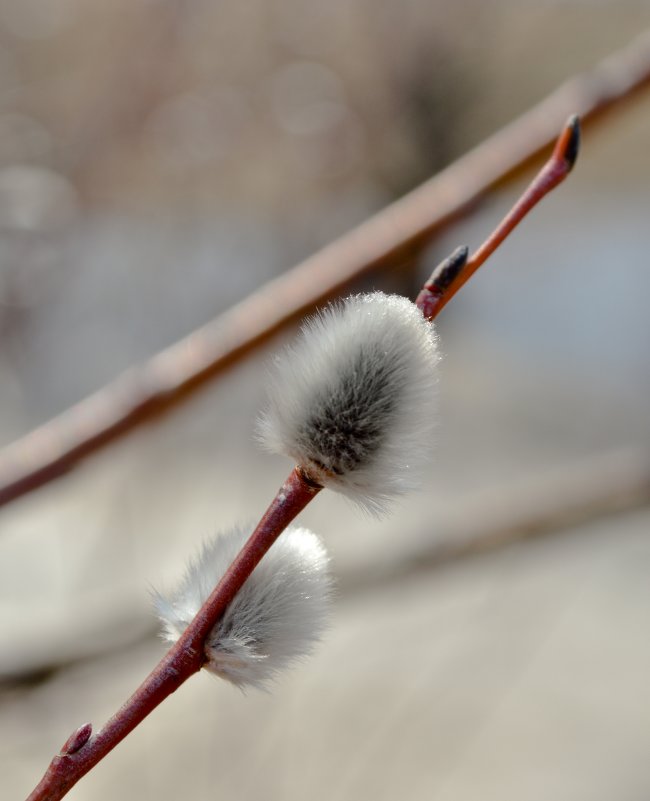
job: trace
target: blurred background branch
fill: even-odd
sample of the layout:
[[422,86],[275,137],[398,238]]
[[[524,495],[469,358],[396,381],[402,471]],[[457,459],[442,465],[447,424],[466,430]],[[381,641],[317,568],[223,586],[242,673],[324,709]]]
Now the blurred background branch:
[[546,535],[567,534],[590,522],[650,505],[650,452],[645,449],[628,449],[602,455],[598,458],[572,464],[535,476],[534,480],[524,478],[500,488],[477,492],[466,498],[462,508],[447,509],[439,524],[442,535],[435,542],[427,541],[426,537],[413,537],[413,542],[396,556],[374,551],[356,564],[349,563],[340,578],[342,592],[354,593],[405,580],[418,574],[446,567],[459,560],[473,557]]
[[268,282],[235,306],[138,367],[131,368],[114,381],[0,452],[0,506],[27,494],[75,467],[81,460],[140,425],[174,409],[196,391],[308,310],[344,290],[352,281],[371,271],[411,262],[447,224],[466,211],[490,189],[529,163],[553,140],[561,122],[571,111],[577,111],[587,125],[646,87],[650,81],[650,37],[646,34],[589,70],[570,79],[539,104],[415,190],[283,275]]
[[[423,491],[407,497],[396,515],[380,522],[361,517],[338,497],[315,499],[300,520],[324,538],[340,583],[335,622],[318,652],[267,696],[241,696],[203,676],[187,684],[77,789],[80,799],[205,797],[215,790],[238,798],[403,801],[532,801],[544,797],[647,798],[650,713],[643,704],[650,672],[650,506],[648,502],[650,275],[647,44],[650,5],[633,0],[457,0],[260,0],[186,3],[181,0],[1,0],[0,13],[0,448],[18,441],[11,464],[0,459],[1,488],[49,467],[64,472],[66,452],[80,464],[79,446],[114,442],[65,476],[2,508],[0,527],[0,755],[6,797],[23,797],[73,726],[86,719],[104,720],[160,657],[147,587],[174,584],[190,553],[216,530],[261,513],[290,465],[260,451],[251,434],[264,397],[265,362],[295,331],[300,315],[329,292],[380,290],[414,296],[435,265],[459,244],[478,245],[529,181],[527,156],[553,138],[570,111],[588,111],[580,162],[570,180],[535,212],[441,314],[440,425]],[[32,450],[22,438],[44,424]],[[282,272],[298,263],[303,280]],[[48,428],[67,408],[63,428]]]
[[[477,557],[541,537],[561,534],[569,536],[591,522],[650,506],[650,453],[645,449],[630,448],[566,465],[541,474],[512,481],[505,487],[491,487],[466,493],[462,503],[441,504],[437,521],[438,536],[431,540],[427,525],[420,521],[414,521],[400,531],[402,542],[399,549],[373,549],[349,555],[337,572],[337,594],[341,600],[415,579],[420,575],[448,568],[456,562]],[[114,639],[103,640],[88,629],[82,649],[77,645],[78,631],[73,636],[76,645],[59,642],[59,648],[51,651],[49,658],[40,650],[35,664],[25,659],[25,655],[4,654],[0,660],[0,686],[29,685],[77,662],[101,657],[115,647]],[[136,642],[151,638],[158,630],[158,623],[146,609],[140,615],[132,609],[128,628],[137,630],[137,635],[129,638]],[[117,625],[127,625],[117,617]]]

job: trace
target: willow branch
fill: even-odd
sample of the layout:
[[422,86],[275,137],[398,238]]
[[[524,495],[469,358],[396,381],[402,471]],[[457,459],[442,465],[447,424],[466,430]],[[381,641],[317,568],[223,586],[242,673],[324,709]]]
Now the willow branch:
[[463,246],[456,249],[451,255],[435,268],[430,278],[426,281],[415,302],[427,319],[433,320],[450,300],[478,269],[496,250],[524,218],[543,198],[563,181],[572,170],[578,155],[580,144],[580,122],[577,115],[571,115],[557,141],[550,157],[515,204],[497,227],[470,258],[468,248]]
[[281,488],[253,533],[195,617],[178,640],[139,687],[97,734],[93,736],[91,724],[87,723],[75,730],[52,761],[42,779],[26,801],[58,801],[161,703],[189,678],[200,670],[205,661],[204,642],[212,628],[268,550],[285,528],[322,488],[312,483],[296,468]]
[[[59,801],[77,781],[97,764],[163,701],[193,674],[199,671],[205,662],[204,644],[209,633],[265,554],[283,530],[322,488],[308,479],[300,468],[296,468],[285,483],[260,522],[217,586],[179,639],[130,698],[96,735],[92,736],[92,726],[88,723],[75,730],[52,761],[41,781],[30,795],[27,801]],[[489,256],[530,209],[568,174],[577,156],[579,128],[577,118],[573,117],[561,135],[550,159],[501,225],[468,262],[464,250],[461,258],[452,256],[444,265],[444,270],[438,269],[418,297],[418,304],[427,316],[433,317],[445,300],[453,295],[465,276],[469,277]],[[427,312],[429,298],[434,300],[433,313]]]
[[340,292],[354,279],[373,270],[402,263],[416,256],[439,230],[466,211],[490,189],[527,164],[553,141],[559,123],[575,110],[587,124],[650,84],[650,37],[645,35],[584,73],[570,79],[540,103],[409,194],[281,276],[263,286],[233,308],[138,367],[134,367],[95,393],[0,452],[0,506],[31,492],[74,468],[78,463],[136,427],[176,408],[196,391],[310,309]]

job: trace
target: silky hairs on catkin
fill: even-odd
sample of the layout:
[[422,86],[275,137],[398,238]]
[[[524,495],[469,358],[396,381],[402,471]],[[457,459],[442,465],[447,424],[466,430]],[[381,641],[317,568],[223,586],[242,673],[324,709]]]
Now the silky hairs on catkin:
[[375,293],[352,296],[306,321],[296,342],[275,359],[271,373],[268,404],[259,426],[260,438],[267,449],[290,456],[316,482],[341,492],[371,512],[382,513],[392,498],[418,485],[420,471],[430,454],[435,419],[438,352],[436,332],[417,307],[405,297]]
[[[308,655],[323,633],[328,618],[331,584],[326,551],[317,536],[307,529],[291,526],[283,532],[241,588],[205,641],[206,669],[240,687],[249,685],[264,688],[277,674],[294,661]],[[197,558],[191,562],[182,581],[173,592],[154,596],[165,639],[176,642],[231,564],[250,534],[248,529],[237,527],[205,544]]]

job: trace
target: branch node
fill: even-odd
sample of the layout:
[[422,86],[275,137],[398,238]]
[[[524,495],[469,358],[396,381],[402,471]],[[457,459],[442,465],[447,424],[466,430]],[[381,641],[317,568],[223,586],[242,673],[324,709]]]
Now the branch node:
[[91,736],[92,732],[92,723],[86,723],[73,732],[62,747],[60,753],[61,756],[69,756],[76,753],[87,743]]

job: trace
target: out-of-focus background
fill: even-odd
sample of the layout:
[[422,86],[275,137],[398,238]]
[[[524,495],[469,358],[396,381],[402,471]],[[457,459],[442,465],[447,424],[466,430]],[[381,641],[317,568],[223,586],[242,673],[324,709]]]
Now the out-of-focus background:
[[[639,483],[650,451],[649,94],[618,109],[587,133],[577,171],[533,215],[442,314],[441,416],[434,463],[423,488],[378,524],[326,492],[300,518],[327,540],[339,586],[331,630],[313,658],[285,676],[271,695],[241,692],[202,675],[187,683],[71,792],[75,799],[394,799],[533,801],[551,798],[641,800],[650,796],[650,508]],[[115,0],[0,0],[0,444],[9,443],[215,315],[430,176],[552,90],[650,27],[650,4],[633,0],[397,2]],[[264,362],[285,336],[239,364],[177,412],[131,435],[60,480],[2,510],[0,518],[0,748],[4,799],[25,797],[72,729],[89,719],[99,727],[162,655],[150,604],[150,588],[172,582],[201,541],[224,526],[260,515],[291,465],[257,451],[251,432],[264,396]],[[520,191],[528,174],[492,194],[471,217],[444,232],[416,265],[367,278],[356,287],[414,293],[435,262],[460,243],[477,245]]]

